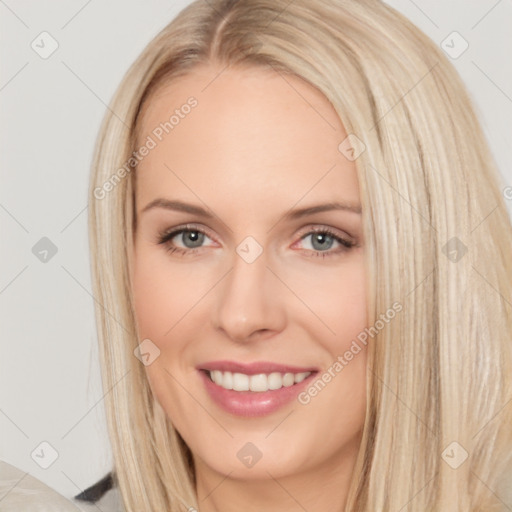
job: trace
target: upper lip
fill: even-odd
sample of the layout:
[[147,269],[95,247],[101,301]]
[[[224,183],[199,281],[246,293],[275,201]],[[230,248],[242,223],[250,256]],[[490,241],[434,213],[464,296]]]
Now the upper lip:
[[249,375],[261,374],[263,373],[268,374],[276,372],[281,373],[295,373],[314,372],[318,371],[317,368],[309,366],[307,367],[300,367],[291,365],[287,365],[271,362],[263,361],[248,363],[234,362],[236,361],[221,360],[223,361],[214,361],[201,364],[197,366],[197,370],[205,370],[212,371],[216,370],[223,371],[228,371],[234,373],[241,373]]

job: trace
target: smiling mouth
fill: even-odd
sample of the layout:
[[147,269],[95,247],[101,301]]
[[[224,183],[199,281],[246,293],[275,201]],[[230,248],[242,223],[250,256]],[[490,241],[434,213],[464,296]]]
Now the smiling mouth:
[[301,382],[310,376],[313,372],[309,371],[307,372],[293,373],[289,372],[285,373],[277,372],[273,372],[268,374],[264,373],[249,375],[243,373],[215,370],[203,370],[212,382],[221,387],[227,390],[240,391],[264,392],[278,390],[284,387],[290,387]]

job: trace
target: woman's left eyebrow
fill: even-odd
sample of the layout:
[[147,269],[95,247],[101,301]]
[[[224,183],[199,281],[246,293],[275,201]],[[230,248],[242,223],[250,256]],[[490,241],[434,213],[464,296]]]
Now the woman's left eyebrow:
[[332,202],[323,204],[297,209],[291,210],[285,214],[284,219],[292,220],[317,213],[336,210],[348,211],[359,214],[363,213],[360,205],[347,202]]

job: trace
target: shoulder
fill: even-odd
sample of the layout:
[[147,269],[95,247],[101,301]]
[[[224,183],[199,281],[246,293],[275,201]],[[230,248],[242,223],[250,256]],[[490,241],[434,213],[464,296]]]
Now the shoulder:
[[125,512],[122,502],[121,496],[117,485],[113,473],[111,472],[76,496],[73,501],[79,509],[84,512],[93,511],[97,512],[98,508],[103,512]]
[[0,511],[5,512],[80,512],[97,511],[108,512],[125,512],[119,490],[116,485],[114,475],[110,473],[95,484],[91,486],[82,493],[70,500],[28,473],[6,462],[0,460]]
[[0,488],[1,512],[43,512],[51,510],[61,512],[79,512],[80,509],[71,501],[67,499],[56,491],[28,473],[3,461],[0,461]]

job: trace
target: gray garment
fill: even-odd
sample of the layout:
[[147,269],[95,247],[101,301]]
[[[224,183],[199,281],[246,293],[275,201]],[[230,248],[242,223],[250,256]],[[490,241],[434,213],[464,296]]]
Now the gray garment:
[[107,491],[98,501],[91,503],[77,500],[73,500],[73,503],[83,512],[125,512],[122,502],[118,487],[114,487]]
[[3,461],[0,461],[0,512],[87,512],[92,511],[99,512],[125,512],[117,487],[112,488],[103,495],[101,499],[94,504],[73,499],[69,500],[33,476]]

